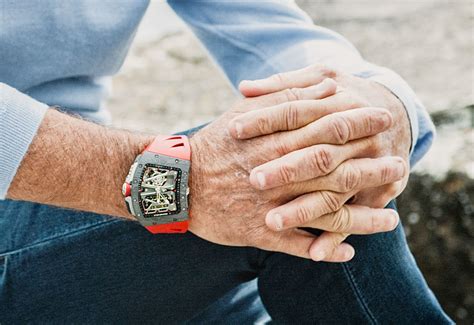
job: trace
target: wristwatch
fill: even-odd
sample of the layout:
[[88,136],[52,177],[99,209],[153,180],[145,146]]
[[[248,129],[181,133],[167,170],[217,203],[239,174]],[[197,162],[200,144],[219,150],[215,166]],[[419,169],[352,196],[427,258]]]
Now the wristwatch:
[[137,157],[132,165],[123,185],[122,190],[128,210],[142,225],[152,233],[185,233],[188,228],[188,201],[189,189],[188,184],[191,153],[188,137],[182,135],[172,136],[164,136],[160,135]]

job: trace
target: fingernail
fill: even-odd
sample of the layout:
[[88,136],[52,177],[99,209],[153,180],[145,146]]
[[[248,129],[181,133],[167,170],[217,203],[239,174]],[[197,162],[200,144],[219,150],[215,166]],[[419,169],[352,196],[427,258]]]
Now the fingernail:
[[271,218],[273,220],[273,224],[274,224],[276,229],[278,230],[282,230],[283,228],[283,224],[282,217],[281,215],[277,213],[272,215]]
[[259,184],[260,188],[264,188],[266,184],[265,175],[261,172],[257,172],[256,176],[258,184]]
[[234,125],[237,137],[238,138],[240,139],[242,135],[243,129],[243,127],[241,123],[240,122],[236,122],[235,125]]
[[323,251],[319,250],[318,250],[312,254],[312,259],[315,261],[322,261],[325,257],[325,255]]
[[394,229],[398,226],[398,223],[399,219],[397,215],[393,214],[390,218],[391,218],[391,227],[392,231]]
[[344,258],[347,260],[349,260],[353,258],[355,252],[353,252],[355,251],[351,249],[347,249],[344,254]]

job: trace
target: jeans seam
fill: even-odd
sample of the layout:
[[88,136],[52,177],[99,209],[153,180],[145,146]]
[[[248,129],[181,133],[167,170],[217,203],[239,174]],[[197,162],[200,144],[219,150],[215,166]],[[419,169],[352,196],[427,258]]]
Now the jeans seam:
[[351,270],[351,266],[347,263],[342,263],[342,266],[345,274],[348,279],[352,289],[359,303],[362,307],[365,312],[366,316],[368,317],[372,324],[378,324],[378,323],[375,317],[368,306],[368,304],[361,292],[361,291],[358,286],[356,279]]
[[60,239],[78,235],[82,233],[95,228],[99,228],[111,223],[115,223],[122,220],[116,219],[118,220],[108,220],[85,227],[74,230],[63,234],[50,237],[47,238],[29,245],[23,246],[24,247],[14,249],[10,251],[0,252],[0,256],[6,256],[15,254],[23,251],[29,249],[46,244],[50,242],[56,241]]

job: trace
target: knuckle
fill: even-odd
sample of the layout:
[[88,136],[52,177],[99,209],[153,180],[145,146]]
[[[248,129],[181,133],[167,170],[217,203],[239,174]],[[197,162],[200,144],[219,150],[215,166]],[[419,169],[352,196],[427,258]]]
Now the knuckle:
[[388,125],[389,123],[390,127],[393,123],[393,116],[389,110],[385,108],[381,108],[383,109],[380,109],[380,115],[379,122],[381,118],[382,119],[385,119],[389,121]]
[[343,165],[342,175],[343,179],[340,183],[342,187],[342,191],[345,192],[349,192],[359,187],[361,183],[362,179],[362,174],[361,170],[350,163],[347,163]]
[[312,151],[309,157],[309,167],[318,171],[322,174],[328,174],[332,170],[333,160],[332,155],[328,148],[320,146]]
[[265,134],[269,132],[270,127],[270,123],[265,117],[261,116],[260,116],[255,119],[255,124],[260,134]]
[[298,127],[299,113],[297,105],[293,102],[289,102],[286,107],[285,112],[285,120],[286,130],[290,130],[295,129]]
[[311,221],[311,217],[312,215],[311,210],[308,206],[304,205],[299,205],[296,211],[296,213],[295,217],[298,225],[303,225]]
[[380,180],[381,184],[387,184],[392,178],[393,172],[391,167],[389,166],[382,166],[380,170]]
[[286,164],[280,166],[278,173],[280,179],[283,184],[288,184],[292,183],[295,178],[295,169],[291,166]]
[[285,83],[285,79],[282,73],[278,73],[273,75],[272,74],[271,78],[270,78],[272,82],[283,85]]
[[329,78],[334,78],[338,75],[337,74],[336,70],[330,67],[323,65],[317,65],[316,67],[317,71],[321,73],[323,75]]
[[298,100],[298,98],[294,92],[294,88],[288,88],[284,90],[283,91],[283,95],[285,95],[286,99],[287,102],[291,102],[297,100]]
[[300,97],[300,90],[297,88],[287,88],[289,89],[285,89],[284,94],[285,94],[288,101],[295,101],[299,99]]
[[364,120],[364,130],[365,134],[372,134],[373,132],[375,123],[377,123],[376,119],[371,115],[368,115]]
[[383,122],[381,122],[381,119],[371,114],[364,119],[364,130],[365,134],[373,134],[381,130],[383,126]]
[[320,192],[323,202],[323,203],[327,209],[328,212],[332,212],[336,211],[340,209],[342,205],[339,198],[336,197],[333,193],[325,191],[321,191],[323,192]]
[[353,224],[353,218],[351,213],[349,209],[345,206],[344,206],[338,210],[334,215],[332,222],[332,227],[333,231],[341,233],[346,232],[347,232],[352,228]]
[[337,144],[344,144],[348,142],[350,138],[351,131],[350,129],[350,125],[347,120],[347,119],[341,116],[337,116],[339,117],[335,117],[331,125],[332,125],[332,132]]

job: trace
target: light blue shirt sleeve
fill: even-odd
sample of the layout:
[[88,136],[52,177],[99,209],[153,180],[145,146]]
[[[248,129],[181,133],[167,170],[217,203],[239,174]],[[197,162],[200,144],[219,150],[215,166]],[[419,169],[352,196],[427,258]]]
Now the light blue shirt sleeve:
[[0,184],[0,200],[5,199],[8,188],[21,162],[41,123],[48,106],[35,100],[13,88],[3,83],[0,83]]
[[364,60],[354,46],[342,36],[328,29],[314,25],[310,17],[292,1],[278,0],[252,1],[216,1],[212,0],[194,1],[168,0],[168,2],[173,9],[192,29],[230,80],[235,88],[241,80],[264,78],[275,73],[298,69],[315,63],[319,63],[339,69],[359,77],[366,78],[379,82],[389,89],[399,98],[406,108],[411,123],[412,147],[410,158],[411,167],[421,159],[431,145],[434,135],[434,127],[425,109],[408,84],[397,74],[389,69],[374,65]]

